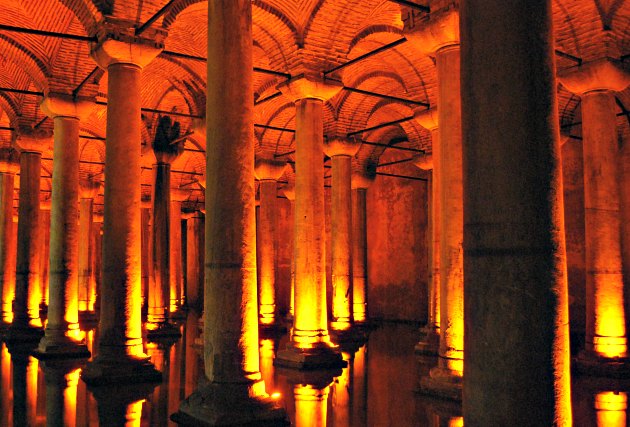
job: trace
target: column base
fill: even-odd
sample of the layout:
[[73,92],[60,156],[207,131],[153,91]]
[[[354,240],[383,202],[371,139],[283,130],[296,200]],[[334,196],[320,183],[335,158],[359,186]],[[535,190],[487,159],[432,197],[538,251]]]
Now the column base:
[[89,358],[91,355],[86,345],[82,343],[78,343],[66,337],[55,337],[53,338],[44,336],[41,340],[37,348],[33,352],[33,356],[39,359],[45,360],[52,359],[70,359]]
[[293,343],[289,343],[285,349],[278,352],[274,362],[274,366],[303,370],[329,369],[342,368],[348,364],[343,360],[339,349],[326,344],[311,348],[304,349],[296,347]]
[[601,356],[591,351],[585,350],[578,354],[572,361],[572,369],[577,373],[584,376],[620,379],[630,379],[630,357],[620,357],[610,358]]
[[175,325],[169,322],[166,322],[151,326],[158,326],[154,329],[147,330],[147,338],[150,340],[158,339],[168,337],[180,337],[181,335],[179,328]]
[[181,403],[178,411],[169,418],[179,425],[192,426],[240,426],[247,427],[262,426],[267,427],[286,426],[290,425],[286,412],[279,406],[276,401],[268,397],[251,396],[251,385],[243,384],[209,383],[200,387],[190,396]]
[[440,337],[437,328],[431,326],[427,326],[420,330],[421,334],[419,342],[415,345],[414,349],[415,355],[428,356],[438,356],[439,352],[439,339]]
[[162,381],[162,375],[147,358],[133,358],[122,354],[120,357],[104,357],[98,356],[92,361],[88,363],[81,373],[81,377],[84,382],[90,386],[97,386],[119,384],[153,383]]
[[455,374],[451,371],[443,368],[437,367],[432,369],[431,370],[429,376],[421,377],[419,393],[455,401],[462,401],[462,377]]
[[4,337],[4,341],[9,342],[39,342],[44,334],[43,329],[39,327],[35,327],[27,325],[18,325],[14,322],[9,328],[6,333]]

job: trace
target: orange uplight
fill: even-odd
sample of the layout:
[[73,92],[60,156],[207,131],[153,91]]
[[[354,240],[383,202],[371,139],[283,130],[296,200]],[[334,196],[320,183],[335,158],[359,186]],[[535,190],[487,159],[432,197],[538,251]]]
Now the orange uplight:
[[281,393],[279,392],[273,392],[270,397],[275,400],[277,400],[281,398]]
[[322,389],[318,389],[311,385],[305,385],[299,384],[294,386],[296,421],[295,423],[296,427],[325,427],[327,418],[327,403],[329,391],[328,386]]
[[76,410],[77,408],[77,392],[78,382],[81,370],[79,369],[75,369],[66,375],[67,386],[64,391],[64,425],[70,427],[76,426],[77,422]]
[[143,403],[146,401],[144,399],[133,403],[127,406],[125,427],[141,427],[142,411]]
[[[623,357],[627,356],[627,343],[625,323],[625,313],[623,305],[623,297],[614,295],[598,295],[596,298],[596,306],[595,335],[593,338],[593,345],[595,352],[608,358]],[[600,294],[605,293],[606,288],[601,287],[598,289]]]
[[627,394],[622,392],[617,393],[611,391],[599,393],[595,396],[595,407],[597,415],[597,427],[626,427]]

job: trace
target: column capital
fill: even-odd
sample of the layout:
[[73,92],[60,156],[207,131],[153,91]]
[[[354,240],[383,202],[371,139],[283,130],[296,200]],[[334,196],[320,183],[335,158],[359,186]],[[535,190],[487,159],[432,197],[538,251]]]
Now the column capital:
[[361,144],[359,141],[353,138],[339,137],[331,137],[333,138],[326,139],[324,145],[324,151],[326,155],[330,157],[339,156],[347,156],[351,157],[355,156],[360,148]]
[[0,173],[7,174],[16,174],[19,170],[18,152],[14,148],[8,147],[0,148]]
[[255,162],[255,177],[259,180],[273,180],[277,181],[283,174],[286,169],[287,164],[286,161],[273,160],[265,159],[257,159]]
[[448,6],[430,13],[431,14],[418,14],[414,11],[409,11],[405,17],[403,14],[404,29],[405,36],[412,42],[414,46],[425,54],[430,55],[444,48],[451,46],[456,46],[460,44],[459,25],[459,8],[453,3]]
[[579,66],[564,70],[558,73],[558,79],[566,89],[574,93],[582,95],[594,91],[609,91],[618,92],[624,90],[630,83],[630,73],[624,69],[618,61],[608,58],[603,58],[585,63]]
[[53,140],[53,135],[49,130],[43,129],[36,129],[30,125],[21,123],[14,127],[13,144],[21,153],[27,152],[42,153],[43,151],[52,150]]
[[154,27],[149,28],[140,36],[135,36],[135,28],[132,21],[107,17],[102,21],[96,35],[98,41],[91,44],[91,56],[100,67],[105,69],[113,64],[131,64],[143,68],[151,62],[164,48],[164,40],[167,34],[165,30]]
[[288,200],[293,201],[295,200],[295,184],[294,182],[290,182],[284,187],[283,187],[282,191],[284,195]]
[[424,153],[413,157],[413,164],[420,169],[428,171],[433,169],[433,162],[432,153]]
[[353,171],[351,179],[351,185],[352,189],[367,189],[373,182],[376,176],[365,171]]
[[91,179],[80,179],[79,189],[80,199],[94,199],[96,198],[101,187],[101,182]]
[[439,121],[437,108],[427,109],[421,109],[419,108],[414,111],[414,118],[417,123],[422,127],[430,131],[438,130]]
[[335,81],[326,80],[319,76],[315,77],[310,76],[300,75],[278,85],[277,88],[284,96],[295,102],[301,99],[318,99],[325,102],[333,97],[343,88],[343,84]]
[[190,191],[182,189],[177,188],[173,188],[172,190],[171,188],[171,201],[174,202],[183,202],[187,200],[190,196]]
[[40,106],[43,112],[50,118],[63,117],[75,118],[81,121],[86,120],[92,112],[95,105],[92,99],[82,98],[74,99],[72,95],[51,93],[42,101]]

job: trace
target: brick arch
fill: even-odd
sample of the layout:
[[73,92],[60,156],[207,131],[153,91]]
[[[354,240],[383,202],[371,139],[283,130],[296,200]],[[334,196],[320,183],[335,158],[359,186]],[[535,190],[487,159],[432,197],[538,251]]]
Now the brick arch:
[[50,72],[46,64],[45,60],[37,55],[32,51],[13,38],[5,34],[0,33],[0,54],[17,65],[27,73],[38,90],[44,92],[48,90],[48,79],[50,76]]
[[97,23],[102,20],[102,15],[100,11],[96,6],[96,5],[88,0],[59,0],[59,2],[71,11],[82,25],[86,34],[90,35],[95,34]]
[[352,50],[362,41],[370,36],[374,35],[387,34],[395,34],[400,36],[404,35],[402,29],[391,25],[383,24],[378,25],[372,25],[365,28],[355,35],[355,36],[351,41],[348,48],[347,54],[349,55]]

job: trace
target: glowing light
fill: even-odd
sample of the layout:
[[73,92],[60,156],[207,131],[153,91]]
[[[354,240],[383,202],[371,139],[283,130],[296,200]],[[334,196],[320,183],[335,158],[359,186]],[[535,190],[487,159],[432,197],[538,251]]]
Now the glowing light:
[[593,348],[596,353],[609,358],[624,357],[627,355],[627,343],[625,323],[625,313],[623,305],[623,297],[614,292],[614,287],[609,287],[599,286],[598,291],[599,295],[596,295],[595,302],[596,307],[595,334],[593,338]]
[[294,387],[296,418],[295,423],[296,427],[325,427],[327,418],[327,402],[329,391],[329,387],[318,389],[311,385],[303,385],[299,384]]
[[595,396],[595,407],[597,414],[597,427],[626,427],[627,393],[617,393],[610,391],[599,393]]
[[281,397],[281,393],[279,392],[274,392],[271,394],[271,398],[275,400],[280,399]]

